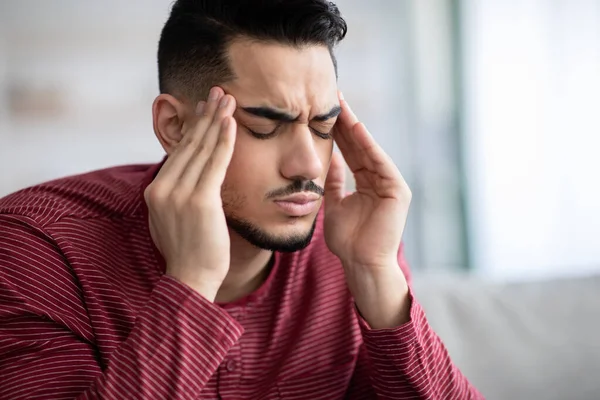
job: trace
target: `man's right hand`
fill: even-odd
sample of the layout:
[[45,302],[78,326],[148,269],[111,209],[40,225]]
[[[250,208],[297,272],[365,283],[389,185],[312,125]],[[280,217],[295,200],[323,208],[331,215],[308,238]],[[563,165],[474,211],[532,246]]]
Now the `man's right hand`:
[[230,257],[230,241],[221,198],[221,189],[233,152],[236,133],[236,123],[232,115],[236,108],[235,99],[230,95],[225,95],[222,89],[213,87],[207,102],[202,102],[198,105],[195,121],[184,131],[182,140],[168,157],[155,179],[146,189],[144,195],[149,211],[149,226],[153,241],[165,259],[167,268],[166,273],[193,288],[209,300],[213,301],[229,269]]

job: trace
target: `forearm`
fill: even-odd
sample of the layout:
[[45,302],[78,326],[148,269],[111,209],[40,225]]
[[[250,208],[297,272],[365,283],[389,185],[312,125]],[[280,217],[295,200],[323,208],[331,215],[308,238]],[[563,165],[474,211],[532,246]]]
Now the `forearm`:
[[[125,340],[117,345],[108,360],[108,366],[98,361],[98,351],[92,340],[82,340],[80,333],[66,330],[61,318],[68,320],[73,315],[65,315],[56,321],[36,315],[34,305],[31,312],[27,301],[7,282],[0,280],[0,295],[4,295],[5,302],[0,305],[0,364],[0,397],[15,399],[41,397],[47,398],[112,399],[134,398],[141,399],[175,398],[182,399],[196,399],[231,348],[242,334],[242,327],[223,311],[171,278],[163,277],[157,285],[148,302],[138,313],[135,324]],[[26,325],[35,331],[40,340],[23,336],[20,325]],[[9,322],[16,319],[21,322],[16,325]],[[11,308],[12,303],[20,306]]]
[[411,301],[409,322],[391,329],[372,329],[366,321],[358,317],[364,341],[366,362],[369,379],[374,390],[380,398],[395,399],[413,398],[418,399],[452,399],[479,400],[484,398],[470,383],[453,363],[443,343],[428,324],[423,310],[409,291]]
[[150,301],[141,312],[134,328],[127,340],[116,350],[105,373],[96,381],[88,394],[82,398],[117,398],[124,392],[135,390],[131,395],[139,399],[168,398],[197,398],[201,391],[231,348],[242,334],[242,328],[222,311],[218,310],[204,299],[171,278],[164,276],[157,286]]
[[407,280],[397,262],[392,265],[379,268],[363,268],[359,266],[344,265],[347,282],[359,312],[372,329],[380,329],[397,327],[409,321],[411,302]]
[[[365,269],[350,265],[344,265],[348,285],[354,298],[357,310],[357,316],[364,342],[356,371],[354,381],[358,383],[368,381],[379,398],[394,399],[412,398],[421,399],[483,399],[482,395],[473,387],[452,362],[443,343],[427,322],[424,311],[414,297],[410,285],[410,271],[400,246],[397,258],[386,267]],[[376,271],[369,274],[363,271]],[[356,394],[361,390],[357,387]]]

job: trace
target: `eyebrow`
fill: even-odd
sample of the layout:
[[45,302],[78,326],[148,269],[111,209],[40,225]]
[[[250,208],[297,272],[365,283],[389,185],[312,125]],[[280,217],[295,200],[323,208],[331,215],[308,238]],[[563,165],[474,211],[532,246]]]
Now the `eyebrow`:
[[[295,117],[291,115],[284,112],[281,112],[269,107],[241,107],[242,110],[248,113],[258,117],[269,119],[274,121],[278,121],[286,123],[296,122],[300,116]],[[311,119],[314,121],[323,122],[338,116],[341,112],[341,106],[334,106],[329,112],[322,114],[316,116]]]

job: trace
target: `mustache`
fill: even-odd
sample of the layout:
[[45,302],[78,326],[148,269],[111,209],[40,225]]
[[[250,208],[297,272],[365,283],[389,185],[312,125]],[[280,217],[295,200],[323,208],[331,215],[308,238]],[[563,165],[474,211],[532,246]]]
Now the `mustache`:
[[304,192],[313,192],[318,194],[323,197],[325,189],[311,181],[307,180],[296,180],[289,185],[283,188],[272,191],[267,194],[267,199],[270,199],[290,195],[295,193]]

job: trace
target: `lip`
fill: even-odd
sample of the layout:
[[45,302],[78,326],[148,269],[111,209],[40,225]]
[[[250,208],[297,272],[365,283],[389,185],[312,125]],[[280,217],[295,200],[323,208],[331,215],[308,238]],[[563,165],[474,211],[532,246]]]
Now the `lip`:
[[310,193],[298,193],[287,197],[275,200],[274,202],[282,211],[291,216],[300,217],[308,215],[316,211],[319,204],[318,200],[321,198],[319,195]]
[[276,202],[290,202],[299,204],[303,204],[319,200],[321,196],[315,193],[301,192],[303,193],[296,193],[292,195],[277,199]]

